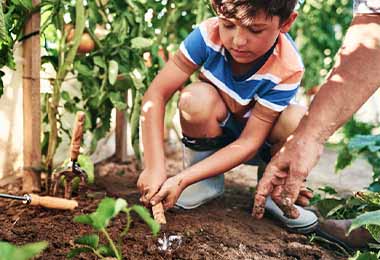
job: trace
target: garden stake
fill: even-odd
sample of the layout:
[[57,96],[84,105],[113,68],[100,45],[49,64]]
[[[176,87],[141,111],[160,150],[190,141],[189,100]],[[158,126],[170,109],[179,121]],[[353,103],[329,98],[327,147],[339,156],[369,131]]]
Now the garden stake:
[[84,186],[86,178],[86,173],[82,170],[77,162],[78,157],[82,138],[83,134],[83,128],[85,117],[85,112],[78,111],[76,115],[72,136],[70,150],[69,154],[70,158],[70,162],[68,166],[64,169],[53,174],[53,180],[54,186],[53,191],[53,195],[57,194],[59,184],[62,176],[65,180],[64,189],[64,197],[70,200],[72,191],[72,180],[76,177],[80,177],[80,186]]
[[73,210],[78,206],[78,202],[74,200],[71,200],[60,198],[45,196],[41,196],[34,194],[26,194],[22,196],[19,196],[7,194],[0,194],[0,198],[10,199],[22,201],[25,205],[26,204],[34,206],[41,206],[47,208],[57,209],[68,210]]
[[157,222],[161,225],[167,224],[164,212],[163,204],[160,202],[152,207],[152,212],[153,216],[156,221]]

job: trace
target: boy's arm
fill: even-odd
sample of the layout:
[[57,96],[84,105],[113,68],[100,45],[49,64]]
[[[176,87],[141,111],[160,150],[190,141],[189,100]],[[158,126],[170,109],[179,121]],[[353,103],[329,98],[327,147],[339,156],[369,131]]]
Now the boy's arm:
[[275,121],[280,113],[263,106],[257,102],[241,135],[237,140],[218,151],[209,157],[184,170],[164,183],[158,194],[154,196],[151,202],[153,204],[163,200],[166,209],[173,206],[180,194],[187,186],[196,182],[219,174],[225,172],[246,161],[256,154],[259,149],[262,145],[269,134]]
[[147,204],[151,198],[158,190],[162,183],[166,180],[167,176],[165,170],[165,162],[163,138],[164,132],[164,123],[165,105],[173,94],[177,90],[188,80],[192,72],[185,72],[179,68],[173,60],[169,60],[168,62],[155,78],[149,87],[143,98],[141,114],[142,134],[142,139],[144,150],[144,169],[139,178],[137,185],[141,193],[141,201],[145,204]]

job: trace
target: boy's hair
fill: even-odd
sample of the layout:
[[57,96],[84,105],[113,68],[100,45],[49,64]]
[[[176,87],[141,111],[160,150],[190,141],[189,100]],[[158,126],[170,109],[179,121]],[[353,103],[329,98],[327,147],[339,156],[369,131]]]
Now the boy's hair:
[[295,8],[298,0],[211,0],[211,4],[213,8],[218,15],[222,15],[228,18],[233,18],[238,20],[245,26],[249,26],[253,23],[254,18],[258,11],[264,11],[268,17],[279,16],[281,25],[288,18]]

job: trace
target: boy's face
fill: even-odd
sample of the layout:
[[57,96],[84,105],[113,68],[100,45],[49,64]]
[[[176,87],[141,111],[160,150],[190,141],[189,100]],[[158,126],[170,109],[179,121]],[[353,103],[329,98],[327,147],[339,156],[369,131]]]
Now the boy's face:
[[268,17],[264,12],[257,12],[254,21],[250,27],[243,26],[238,20],[231,18],[226,18],[222,16],[219,17],[219,31],[222,43],[236,62],[245,64],[253,62],[258,58],[265,54],[274,44],[280,32],[288,32],[297,15],[295,12],[285,21],[281,25],[279,16]]

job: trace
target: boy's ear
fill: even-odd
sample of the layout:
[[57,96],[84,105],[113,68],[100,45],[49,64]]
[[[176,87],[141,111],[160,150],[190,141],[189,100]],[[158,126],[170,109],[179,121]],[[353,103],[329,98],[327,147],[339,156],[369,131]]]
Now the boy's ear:
[[289,32],[290,29],[292,25],[296,19],[298,15],[299,14],[295,11],[293,11],[290,15],[288,19],[283,22],[280,28],[280,30],[282,33],[286,33]]

